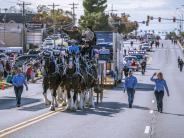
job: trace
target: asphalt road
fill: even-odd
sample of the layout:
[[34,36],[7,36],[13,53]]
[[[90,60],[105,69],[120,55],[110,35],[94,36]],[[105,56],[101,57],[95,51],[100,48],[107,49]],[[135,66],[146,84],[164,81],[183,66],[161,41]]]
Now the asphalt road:
[[[94,109],[86,109],[83,111],[72,112],[64,111],[59,111],[45,119],[36,121],[31,124],[5,136],[7,138],[80,138],[151,138],[184,138],[184,100],[184,92],[183,94],[184,87],[183,82],[184,72],[179,72],[177,65],[177,58],[181,53],[179,46],[174,46],[168,41],[164,41],[164,48],[155,49],[150,55],[151,56],[145,76],[143,76],[138,72],[134,73],[138,80],[139,84],[137,89],[133,108],[129,110],[127,103],[127,95],[122,90],[121,85],[113,90],[105,90],[103,103],[101,103]],[[0,102],[0,129],[6,128],[26,120],[48,112],[48,109],[43,104],[41,92],[41,84],[32,85],[32,89],[23,96],[32,99],[26,104],[27,99],[24,100],[25,105],[19,109],[13,107],[13,101],[12,99],[13,95],[1,95]],[[170,89],[170,97],[164,96],[164,107],[162,115],[156,111],[156,105],[153,90],[153,83],[149,81],[151,76],[154,72],[158,72],[162,71]],[[6,101],[2,102],[3,97],[6,99],[11,98],[11,103]],[[8,104],[12,108],[5,108]]]

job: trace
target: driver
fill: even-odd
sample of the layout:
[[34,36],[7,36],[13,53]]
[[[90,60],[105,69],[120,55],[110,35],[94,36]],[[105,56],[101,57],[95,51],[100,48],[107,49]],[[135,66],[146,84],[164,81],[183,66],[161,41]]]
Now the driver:
[[63,32],[69,35],[70,39],[70,40],[74,40],[77,41],[77,44],[81,44],[82,40],[82,36],[77,26],[73,26],[72,29],[73,30],[68,30],[62,29]]

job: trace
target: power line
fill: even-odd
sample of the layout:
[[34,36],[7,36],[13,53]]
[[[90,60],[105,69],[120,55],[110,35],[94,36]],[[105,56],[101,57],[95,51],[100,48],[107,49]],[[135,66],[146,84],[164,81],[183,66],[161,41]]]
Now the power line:
[[116,9],[115,11],[112,3],[111,10],[107,11],[110,12],[111,16],[112,16],[114,12],[118,12],[117,11]]
[[17,5],[18,5],[23,8],[22,9],[23,23],[23,33],[22,34],[23,38],[22,43],[23,49],[23,53],[25,53],[27,51],[26,44],[25,31],[26,21],[27,23],[26,18],[26,14],[25,10],[26,12],[25,8],[26,6],[31,5],[31,3],[27,3],[24,1],[20,2],[22,3],[17,3]]
[[72,6],[71,10],[72,9],[73,22],[74,26],[75,25],[76,21],[75,15],[76,17],[75,10],[76,9],[78,8],[76,7],[78,4],[73,2],[72,4],[68,4]]

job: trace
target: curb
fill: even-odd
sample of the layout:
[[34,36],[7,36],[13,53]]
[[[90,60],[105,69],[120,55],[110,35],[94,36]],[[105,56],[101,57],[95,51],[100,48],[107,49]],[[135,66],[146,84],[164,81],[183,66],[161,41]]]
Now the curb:
[[184,54],[184,48],[179,41],[177,41],[179,46],[180,46],[181,49],[183,54]]

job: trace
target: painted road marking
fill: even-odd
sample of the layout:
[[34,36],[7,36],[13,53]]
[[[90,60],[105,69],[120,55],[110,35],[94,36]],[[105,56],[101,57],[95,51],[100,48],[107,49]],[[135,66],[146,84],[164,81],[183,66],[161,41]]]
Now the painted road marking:
[[155,103],[154,99],[153,101],[152,99],[152,103]]
[[150,110],[150,114],[153,114],[153,110]]
[[151,133],[150,132],[150,126],[146,126],[144,133],[147,134]]
[[39,116],[36,117],[23,122],[8,128],[1,130],[0,131],[0,138],[12,133],[24,128],[36,123],[37,123],[41,121],[57,114],[61,112],[67,110],[65,109],[59,108],[61,109],[58,109],[55,111],[48,112]]

